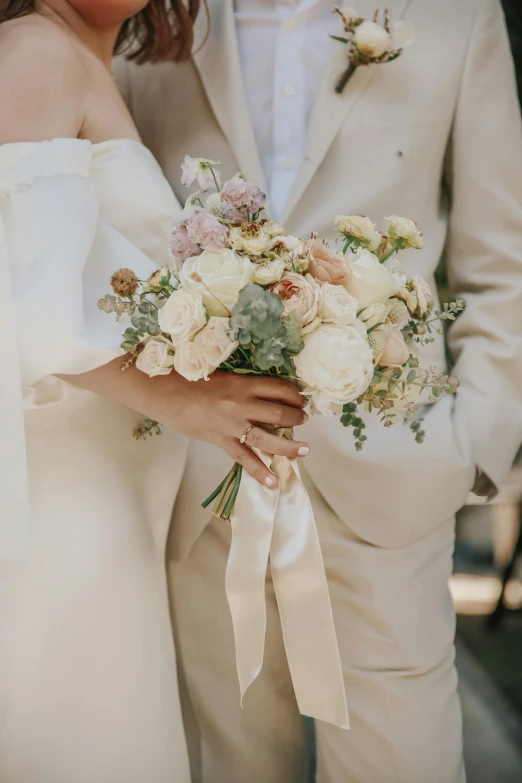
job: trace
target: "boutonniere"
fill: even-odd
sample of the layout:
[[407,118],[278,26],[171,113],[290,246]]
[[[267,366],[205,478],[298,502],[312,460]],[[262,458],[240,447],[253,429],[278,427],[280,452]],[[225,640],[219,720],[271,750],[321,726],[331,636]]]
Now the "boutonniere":
[[346,35],[345,37],[332,35],[332,38],[348,46],[348,66],[341,76],[335,88],[337,93],[342,93],[349,80],[359,66],[368,65],[372,63],[380,64],[390,62],[400,56],[404,48],[413,42],[415,38],[415,34],[412,23],[405,21],[400,21],[391,25],[388,9],[382,12],[382,24],[378,22],[381,16],[380,10],[376,10],[372,21],[361,18],[353,8],[342,8],[336,7],[335,11],[341,18]]

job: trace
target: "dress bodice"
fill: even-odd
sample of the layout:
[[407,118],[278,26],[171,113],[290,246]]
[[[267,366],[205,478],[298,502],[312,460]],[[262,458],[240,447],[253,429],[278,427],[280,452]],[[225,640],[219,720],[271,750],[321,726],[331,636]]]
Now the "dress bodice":
[[[123,352],[120,347],[125,324],[99,310],[96,302],[110,290],[110,275],[120,267],[132,268],[142,280],[169,261],[168,242],[172,221],[179,208],[172,191],[150,151],[134,140],[113,140],[97,144],[75,139],[56,139],[51,141],[8,144],[0,147],[0,320],[4,350],[0,404],[0,414],[6,426],[2,435],[11,448],[0,450],[0,495],[9,510],[22,508],[26,495],[21,386],[26,405],[34,404],[34,389],[54,375],[82,373],[103,365]],[[0,549],[13,531],[0,524]],[[12,527],[19,512],[9,516]],[[38,405],[47,404],[40,394]]]

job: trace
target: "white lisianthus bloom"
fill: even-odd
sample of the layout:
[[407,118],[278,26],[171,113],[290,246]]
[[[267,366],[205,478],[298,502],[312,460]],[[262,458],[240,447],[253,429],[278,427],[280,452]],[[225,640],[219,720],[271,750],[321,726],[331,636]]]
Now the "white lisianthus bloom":
[[402,49],[414,42],[416,35],[413,24],[409,21],[401,20],[391,25],[391,31],[392,49],[395,51]]
[[169,335],[175,347],[181,343],[191,339],[207,323],[207,315],[201,294],[196,291],[178,289],[171,294],[159,312],[158,321],[161,330]]
[[392,215],[386,219],[387,232],[389,237],[393,241],[402,240],[404,247],[410,247],[416,249],[422,249],[424,245],[422,232],[414,221],[408,218]]
[[379,58],[391,49],[392,45],[392,40],[388,32],[380,25],[371,21],[364,21],[355,28],[354,38],[357,49],[365,58]]
[[204,355],[198,348],[194,342],[190,342],[181,343],[176,349],[174,357],[174,368],[178,374],[190,381],[196,381],[204,379],[208,379],[209,370],[209,366]]
[[353,237],[361,246],[366,247],[372,252],[378,249],[382,240],[382,235],[377,229],[376,225],[367,217],[359,215],[352,216],[338,215],[335,221],[335,228],[343,235]]
[[224,317],[229,315],[239,296],[240,290],[252,281],[253,265],[248,257],[241,256],[232,250],[226,248],[217,252],[205,251],[201,255],[190,258],[185,261],[180,271],[180,280],[183,287],[187,290],[200,293],[208,314]]
[[389,308],[388,304],[376,303],[369,306],[360,311],[358,317],[365,325],[367,330],[371,329],[379,324],[383,323],[386,320]]
[[233,341],[228,337],[229,327],[229,319],[214,316],[209,319],[208,324],[195,337],[194,342],[196,351],[203,364],[204,378],[208,381],[208,376],[232,355],[238,346],[238,342]]
[[136,360],[136,367],[150,377],[154,377],[163,375],[167,375],[171,373],[174,365],[174,357],[168,354],[169,348],[168,344],[160,340],[150,339],[138,356]]
[[257,222],[247,224],[232,228],[229,235],[231,247],[237,251],[243,251],[251,255],[256,256],[262,255],[269,249],[273,236],[270,232],[265,229],[264,224]]
[[271,285],[279,281],[285,272],[286,268],[285,262],[280,258],[276,258],[263,264],[258,264],[254,266],[252,281],[254,283],[263,286]]
[[385,304],[389,298],[395,295],[401,289],[401,284],[395,275],[389,272],[387,268],[380,263],[378,258],[368,250],[363,248],[358,248],[356,252],[346,256],[350,273],[343,283],[344,287],[359,301],[359,307],[363,309],[373,304],[380,303]]
[[341,326],[346,325],[352,325],[356,322],[359,303],[343,286],[325,283],[320,286],[319,308],[319,312],[322,322],[329,323]]
[[320,326],[310,334],[304,336],[305,347],[294,359],[298,378],[306,384],[303,393],[311,399],[315,410],[323,415],[340,414],[344,405],[355,400],[365,392],[372,380],[374,368],[373,361],[373,353],[369,345],[364,332],[354,326],[325,325]]
[[220,164],[217,162],[202,158],[193,158],[186,154],[184,161],[181,165],[182,171],[181,183],[186,187],[190,187],[197,179],[200,190],[204,192],[216,188],[215,178],[217,181],[218,190],[221,186],[221,182],[220,173],[213,167]]

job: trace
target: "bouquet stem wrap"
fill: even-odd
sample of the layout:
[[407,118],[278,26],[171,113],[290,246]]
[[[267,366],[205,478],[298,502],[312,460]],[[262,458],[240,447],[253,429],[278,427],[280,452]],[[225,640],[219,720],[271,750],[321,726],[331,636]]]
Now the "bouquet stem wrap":
[[266,622],[265,580],[269,558],[281,622],[285,647],[294,689],[299,709],[302,714],[348,729],[349,724],[345,690],[325,571],[312,506],[295,461],[253,450],[279,478],[279,489],[269,489],[245,472],[231,518],[232,540],[226,575],[226,590],[234,628],[237,667],[242,701],[245,693],[262,669],[265,642]]

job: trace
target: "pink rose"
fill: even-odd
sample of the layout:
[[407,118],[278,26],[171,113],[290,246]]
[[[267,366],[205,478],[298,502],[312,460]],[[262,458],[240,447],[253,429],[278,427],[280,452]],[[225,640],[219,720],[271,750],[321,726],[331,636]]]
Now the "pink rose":
[[343,284],[350,275],[350,271],[342,256],[326,247],[323,243],[316,239],[310,239],[306,244],[308,250],[311,252],[312,258],[309,269],[310,274],[319,281],[335,285]]
[[304,327],[311,326],[318,317],[319,289],[313,278],[309,275],[305,277],[296,273],[288,272],[270,290],[279,296],[282,300],[284,304],[284,314],[288,315],[292,313],[300,318]]
[[385,340],[385,347],[377,362],[380,367],[401,367],[409,359],[410,351],[402,335],[399,325],[388,323],[387,322],[376,330]]

